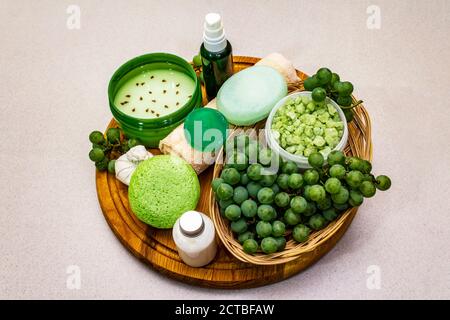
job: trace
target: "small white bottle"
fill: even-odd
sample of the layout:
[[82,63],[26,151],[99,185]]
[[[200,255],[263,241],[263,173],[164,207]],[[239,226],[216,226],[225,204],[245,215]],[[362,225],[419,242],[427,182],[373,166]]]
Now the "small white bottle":
[[213,223],[210,218],[202,213],[195,211],[187,211],[176,222],[172,232],[173,238],[180,256],[185,263],[193,267],[201,267],[211,262],[215,257],[217,250],[217,245],[215,239],[215,231]]

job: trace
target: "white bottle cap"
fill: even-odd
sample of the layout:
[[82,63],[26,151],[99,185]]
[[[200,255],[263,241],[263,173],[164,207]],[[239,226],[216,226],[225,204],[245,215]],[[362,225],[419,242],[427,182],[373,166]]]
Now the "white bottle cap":
[[213,52],[217,52],[221,51],[226,48],[227,42],[225,35],[225,31],[223,27],[222,20],[220,15],[216,13],[208,13],[205,17],[203,37],[205,48],[209,51]]
[[203,231],[204,227],[204,223],[202,215],[199,212],[195,211],[186,211],[180,218],[179,224],[181,232],[185,235],[190,237],[194,237],[201,233]]

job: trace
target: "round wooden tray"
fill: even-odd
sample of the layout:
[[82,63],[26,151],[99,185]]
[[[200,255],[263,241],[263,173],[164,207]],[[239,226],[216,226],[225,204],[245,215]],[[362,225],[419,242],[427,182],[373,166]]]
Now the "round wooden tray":
[[[346,213],[347,217],[337,232],[327,241],[326,245],[320,246],[299,261],[295,260],[288,263],[272,266],[259,266],[245,263],[240,261],[230,254],[218,240],[219,246],[218,254],[212,263],[202,268],[192,268],[183,263],[177,253],[175,245],[172,239],[172,230],[162,230],[153,228],[139,221],[130,210],[128,199],[127,186],[118,181],[113,174],[96,171],[96,185],[99,202],[105,218],[111,229],[121,242],[132,254],[158,271],[172,278],[195,285],[219,288],[235,288],[254,287],[268,284],[283,280],[301,271],[315,262],[333,247],[346,231],[357,211],[356,209],[350,210]],[[201,187],[201,197],[196,209],[209,215],[210,184],[213,174],[213,165],[199,176]],[[252,65],[257,62],[258,58],[234,56],[234,60],[236,72]],[[113,119],[107,127],[116,127],[117,123]],[[161,153],[156,149],[151,149],[152,153],[156,154]],[[307,76],[298,71],[299,76],[303,79]]]

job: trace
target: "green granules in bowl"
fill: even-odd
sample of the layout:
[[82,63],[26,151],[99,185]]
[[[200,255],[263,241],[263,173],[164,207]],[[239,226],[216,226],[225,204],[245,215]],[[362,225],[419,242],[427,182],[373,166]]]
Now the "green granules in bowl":
[[133,174],[129,186],[128,195],[131,208],[135,215],[143,222],[157,228],[172,228],[177,219],[185,212],[196,208],[200,195],[200,186],[198,178],[192,167],[182,159],[175,156],[165,155],[157,155],[141,163]]

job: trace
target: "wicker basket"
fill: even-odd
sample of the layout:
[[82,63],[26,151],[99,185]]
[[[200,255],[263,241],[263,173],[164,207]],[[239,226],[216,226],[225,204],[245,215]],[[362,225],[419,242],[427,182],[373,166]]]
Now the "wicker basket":
[[[224,245],[235,257],[241,261],[258,265],[272,265],[283,264],[298,259],[299,263],[306,263],[306,261],[316,260],[314,256],[321,255],[332,247],[343,234],[352,220],[357,211],[357,208],[350,208],[322,230],[311,233],[307,242],[303,243],[298,243],[291,239],[287,241],[286,247],[283,251],[267,255],[261,252],[251,255],[244,252],[242,246],[235,238],[231,230],[229,221],[222,217],[213,192],[210,191],[210,213],[215,225],[218,236]],[[344,151],[348,155],[354,155],[368,160],[372,159],[371,125],[369,116],[364,106],[361,104],[354,109],[354,119],[349,125],[349,134],[348,143]],[[214,169],[213,178],[219,177],[224,163],[216,163]],[[236,127],[230,135],[231,137],[249,128],[244,128]],[[259,128],[263,126],[265,122],[261,122],[254,127]],[[223,155],[223,148],[218,155],[218,159],[221,159]],[[290,92],[299,89],[294,86],[290,86]]]

